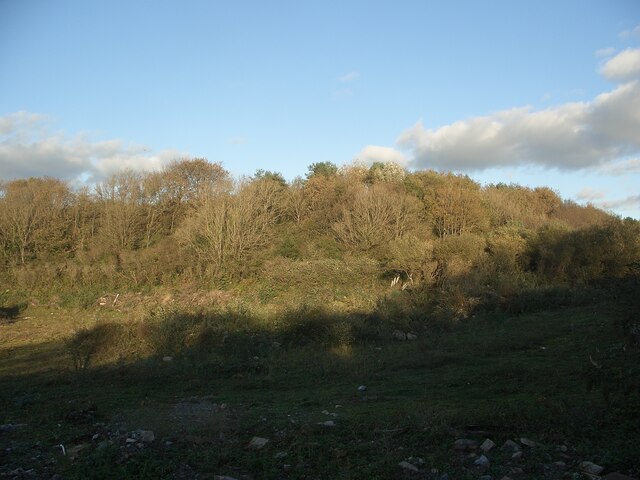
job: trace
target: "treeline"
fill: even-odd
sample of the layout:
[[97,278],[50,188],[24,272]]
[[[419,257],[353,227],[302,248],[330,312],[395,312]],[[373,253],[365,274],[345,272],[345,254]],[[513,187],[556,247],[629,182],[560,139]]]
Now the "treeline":
[[288,182],[278,173],[260,170],[250,178],[234,179],[221,165],[201,159],[176,161],[160,172],[139,173],[130,171],[119,173],[91,188],[74,189],[60,179],[32,178],[6,182],[0,185],[0,249],[1,281],[5,288],[39,289],[100,287],[138,290],[159,285],[195,285],[208,288],[253,281],[306,283],[315,279],[340,285],[346,275],[349,282],[389,282],[395,278],[399,288],[424,286],[458,292],[465,298],[490,295],[507,296],[520,289],[553,285],[584,284],[606,277],[623,277],[640,261],[640,223],[631,219],[620,219],[589,205],[585,207],[560,198],[552,189],[500,184],[483,187],[466,176],[430,171],[408,172],[396,164],[350,165],[340,168],[328,162],[310,165],[307,177]]

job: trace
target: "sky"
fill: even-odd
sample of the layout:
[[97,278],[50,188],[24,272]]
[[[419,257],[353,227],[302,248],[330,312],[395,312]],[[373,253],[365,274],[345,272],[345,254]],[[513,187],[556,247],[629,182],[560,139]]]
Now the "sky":
[[410,170],[427,169],[464,173],[483,184],[504,182],[531,186],[550,186],[566,199],[593,204],[617,214],[640,219],[640,0],[626,0],[344,1],[141,1],[0,0],[0,180],[50,175],[74,182],[97,182],[122,168],[158,169],[174,159],[200,157],[221,163],[235,176],[252,175],[258,168],[280,172],[288,179],[304,175],[311,163],[329,161],[340,165],[352,162],[396,161]]

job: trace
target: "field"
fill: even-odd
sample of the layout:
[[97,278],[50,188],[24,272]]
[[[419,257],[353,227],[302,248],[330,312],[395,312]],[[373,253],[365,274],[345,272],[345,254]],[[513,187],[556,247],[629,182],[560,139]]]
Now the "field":
[[[237,479],[356,478],[476,479],[481,478],[587,478],[588,461],[604,467],[602,475],[617,471],[636,476],[640,473],[638,391],[632,391],[638,351],[621,347],[629,342],[622,325],[635,313],[624,299],[595,300],[579,306],[557,307],[517,315],[486,311],[452,326],[418,330],[414,340],[396,340],[391,327],[375,316],[329,313],[308,308],[271,314],[242,310],[158,308],[152,311],[121,307],[112,298],[84,309],[33,304],[5,312],[0,328],[0,476],[4,478],[233,478]],[[480,444],[488,438],[497,445],[484,453],[472,442],[455,442],[467,438]]]

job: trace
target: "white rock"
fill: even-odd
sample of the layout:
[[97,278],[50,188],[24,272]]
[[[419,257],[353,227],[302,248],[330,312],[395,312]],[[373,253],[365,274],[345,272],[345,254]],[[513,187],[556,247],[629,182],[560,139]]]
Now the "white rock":
[[329,427],[333,427],[335,426],[335,422],[331,420],[330,420],[323,422],[319,422],[318,425],[326,426]]
[[406,461],[402,461],[398,464],[401,468],[414,472],[418,472],[419,470],[417,467],[410,463]]
[[523,437],[520,438],[520,443],[528,447],[535,447],[539,445],[539,444],[527,438]]
[[155,436],[153,431],[147,430],[137,430],[134,434],[137,439],[144,443],[150,443],[154,441],[155,440]]
[[584,461],[579,464],[579,466],[580,470],[591,475],[599,475],[604,469],[604,467],[598,465],[588,461]]
[[392,334],[392,337],[397,340],[402,341],[408,340],[407,339],[406,333],[399,330],[394,330]]
[[506,451],[504,450],[518,451],[520,450],[520,446],[515,442],[511,440],[507,440],[503,445],[500,450]]
[[268,439],[260,437],[253,437],[247,446],[247,448],[251,449],[255,449],[255,450],[263,448],[269,441]]
[[358,387],[358,391],[363,392],[364,392],[368,389],[367,388],[365,385],[361,385]]
[[485,453],[490,451],[491,449],[495,447],[495,443],[491,440],[488,438],[484,440],[484,442],[480,445],[480,449],[485,452]]
[[457,439],[454,444],[454,449],[457,450],[461,451],[470,450],[477,450],[478,446],[478,442],[474,440],[466,439]]

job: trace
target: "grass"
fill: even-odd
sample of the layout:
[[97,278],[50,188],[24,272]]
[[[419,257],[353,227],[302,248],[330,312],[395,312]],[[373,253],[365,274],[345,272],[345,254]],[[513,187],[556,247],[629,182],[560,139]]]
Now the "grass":
[[[364,315],[324,315],[320,310],[304,308],[273,317],[216,311],[188,313],[172,310],[140,322],[115,309],[64,310],[30,306],[21,317],[0,326],[0,424],[25,425],[0,434],[0,474],[33,467],[35,478],[49,478],[56,473],[66,478],[212,478],[216,475],[255,479],[340,478],[349,479],[429,478],[476,479],[480,476],[471,459],[452,450],[456,438],[492,439],[498,446],[508,439],[528,437],[543,445],[527,451],[519,462],[497,448],[490,453],[492,478],[563,478],[563,471],[553,469],[553,462],[563,460],[572,473],[580,460],[594,461],[610,471],[640,472],[637,454],[640,400],[636,394],[625,396],[614,392],[608,404],[599,389],[588,391],[586,375],[593,367],[588,359],[604,347],[625,341],[619,323],[630,314],[623,303],[601,303],[513,316],[485,313],[448,329],[421,329],[415,342],[393,342],[390,327]],[[70,350],[83,335],[92,339],[93,359],[83,368],[75,368]],[[126,439],[136,430],[153,430],[157,439],[140,448]],[[397,463],[418,456],[426,462],[416,474],[401,469]],[[270,439],[259,451],[245,448],[254,435]],[[568,446],[562,458],[555,445]],[[171,353],[173,361],[163,361],[163,353]],[[321,424],[333,420],[335,427]],[[366,384],[365,393],[356,388]]]

